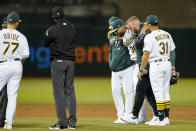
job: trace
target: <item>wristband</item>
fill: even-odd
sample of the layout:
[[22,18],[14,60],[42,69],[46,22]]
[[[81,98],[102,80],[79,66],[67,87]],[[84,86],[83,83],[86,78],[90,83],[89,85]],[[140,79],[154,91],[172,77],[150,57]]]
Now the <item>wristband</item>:
[[143,73],[143,70],[140,69],[139,72]]
[[144,37],[146,35],[144,34],[139,34],[139,37]]

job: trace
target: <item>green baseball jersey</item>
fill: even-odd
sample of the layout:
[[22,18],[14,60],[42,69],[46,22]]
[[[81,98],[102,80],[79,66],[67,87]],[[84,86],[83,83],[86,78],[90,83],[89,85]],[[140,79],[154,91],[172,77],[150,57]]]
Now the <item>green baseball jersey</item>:
[[123,45],[123,40],[119,38],[119,37],[115,35],[111,35],[110,39],[109,40],[109,66],[112,71],[115,72],[121,71],[135,64],[135,62],[130,59],[130,57],[129,52],[127,47]]

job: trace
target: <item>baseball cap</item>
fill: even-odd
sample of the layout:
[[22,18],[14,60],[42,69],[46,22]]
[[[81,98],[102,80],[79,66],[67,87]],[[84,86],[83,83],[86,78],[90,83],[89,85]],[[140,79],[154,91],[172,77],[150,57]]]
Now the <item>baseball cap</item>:
[[20,22],[21,22],[20,17],[18,13],[13,11],[14,12],[10,12],[7,17],[7,21],[11,23]]
[[108,21],[109,29],[110,31],[112,28],[112,26],[111,25],[113,21],[119,19],[119,18],[115,16],[111,16]]
[[145,24],[147,23],[155,26],[158,25],[158,17],[155,15],[151,15],[147,16]]
[[58,7],[54,7],[52,10],[52,17],[55,18],[56,18],[64,16],[64,11],[62,7],[57,6]]
[[112,33],[118,30],[118,28],[119,28],[124,25],[124,21],[120,19],[116,19],[118,20],[114,20],[111,24],[112,30],[111,28],[111,33]]

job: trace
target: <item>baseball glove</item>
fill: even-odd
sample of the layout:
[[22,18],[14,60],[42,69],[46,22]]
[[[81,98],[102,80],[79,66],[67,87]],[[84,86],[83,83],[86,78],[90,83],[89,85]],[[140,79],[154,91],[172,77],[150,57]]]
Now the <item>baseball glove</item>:
[[180,77],[180,76],[179,72],[173,71],[171,75],[170,84],[170,85],[174,85],[177,84],[178,80]]

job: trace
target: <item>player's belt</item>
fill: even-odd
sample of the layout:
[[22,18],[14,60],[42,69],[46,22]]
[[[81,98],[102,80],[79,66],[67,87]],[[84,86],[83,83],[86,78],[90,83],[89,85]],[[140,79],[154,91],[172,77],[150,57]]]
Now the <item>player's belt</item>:
[[170,59],[157,59],[159,60],[154,60],[154,62],[159,62],[166,61],[170,61]]
[[[11,61],[14,61],[22,61],[18,58],[16,58]],[[0,63],[7,62],[12,60],[6,60],[4,61],[0,61]]]

